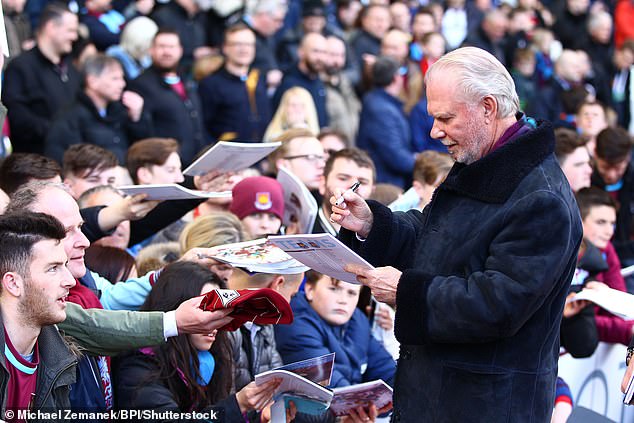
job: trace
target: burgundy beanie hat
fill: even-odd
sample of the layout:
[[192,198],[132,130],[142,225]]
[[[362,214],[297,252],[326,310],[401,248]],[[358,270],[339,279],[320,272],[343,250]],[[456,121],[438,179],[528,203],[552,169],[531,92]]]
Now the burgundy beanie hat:
[[252,214],[264,212],[272,213],[282,220],[284,215],[284,195],[282,187],[277,180],[269,177],[261,176],[245,178],[233,187],[232,194],[232,201],[230,207],[230,211],[240,219]]

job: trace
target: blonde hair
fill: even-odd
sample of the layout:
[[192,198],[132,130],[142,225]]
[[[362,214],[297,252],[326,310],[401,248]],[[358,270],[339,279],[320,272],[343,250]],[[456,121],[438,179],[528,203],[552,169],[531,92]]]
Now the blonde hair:
[[305,128],[309,130],[314,134],[318,134],[320,129],[315,104],[311,94],[304,88],[296,86],[289,89],[283,94],[278,107],[272,119],[265,132],[263,139],[264,142],[271,142],[283,132],[291,128],[287,120],[287,108],[291,97],[298,96],[304,107],[306,117]]
[[193,248],[200,247],[207,248],[215,246],[233,243],[240,242],[247,238],[240,221],[234,214],[227,212],[213,212],[208,215],[202,216],[185,226],[179,238],[181,254]]
[[121,47],[133,57],[138,60],[149,54],[149,50],[151,46],[154,37],[158,30],[157,24],[150,18],[144,16],[140,16],[133,19],[127,23],[121,34],[120,41]]

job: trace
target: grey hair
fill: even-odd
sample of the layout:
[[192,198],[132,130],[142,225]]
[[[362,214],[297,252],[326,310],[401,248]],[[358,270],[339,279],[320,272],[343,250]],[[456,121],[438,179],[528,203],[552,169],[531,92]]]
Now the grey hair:
[[270,14],[274,13],[278,11],[283,11],[286,13],[288,6],[286,0],[247,0],[245,10],[246,8],[246,15],[254,15],[260,13],[266,13]]
[[69,189],[65,184],[47,181],[32,181],[20,187],[10,196],[10,200],[5,212],[6,214],[11,213],[20,213],[26,211],[33,211],[32,209],[42,192],[50,188],[60,189],[72,196],[72,195]]
[[497,118],[502,118],[515,115],[519,110],[519,98],[512,77],[506,69],[494,56],[482,49],[474,47],[464,47],[455,50],[443,56],[429,68],[425,78],[426,86],[442,75],[452,74],[458,76],[457,86],[458,92],[461,92],[464,100],[470,103],[476,103],[486,96],[491,95],[496,99],[498,105]]

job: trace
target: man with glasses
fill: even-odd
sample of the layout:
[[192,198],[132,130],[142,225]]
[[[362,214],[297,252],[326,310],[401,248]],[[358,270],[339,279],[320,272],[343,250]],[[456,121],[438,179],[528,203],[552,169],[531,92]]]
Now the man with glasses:
[[306,186],[310,190],[315,193],[319,190],[323,176],[325,161],[325,154],[322,146],[320,142],[312,132],[306,129],[291,129],[280,135],[275,141],[281,141],[282,145],[269,156],[270,163],[275,171],[281,167],[291,172],[301,180]]
[[238,23],[228,28],[225,32],[225,40],[222,48],[225,58],[225,65],[216,72],[202,80],[198,88],[203,110],[204,123],[209,133],[214,140],[234,140],[242,142],[261,142],[270,118],[270,107],[267,95],[266,76],[260,69],[250,67],[254,60],[256,52],[256,37],[252,30],[244,23]]

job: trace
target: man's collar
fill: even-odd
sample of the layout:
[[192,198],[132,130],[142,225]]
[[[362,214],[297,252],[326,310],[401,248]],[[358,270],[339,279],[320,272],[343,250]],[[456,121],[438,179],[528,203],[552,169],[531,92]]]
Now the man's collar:
[[437,189],[457,192],[462,195],[482,201],[493,203],[502,203],[506,201],[524,177],[554,152],[554,135],[552,126],[548,121],[539,122],[535,129],[510,141],[498,149],[469,165],[455,163],[445,181]]

